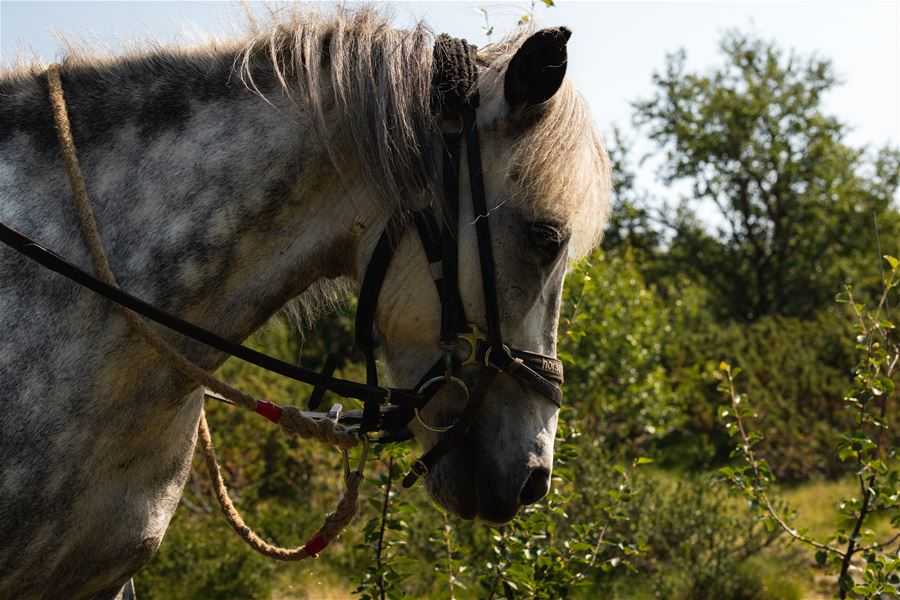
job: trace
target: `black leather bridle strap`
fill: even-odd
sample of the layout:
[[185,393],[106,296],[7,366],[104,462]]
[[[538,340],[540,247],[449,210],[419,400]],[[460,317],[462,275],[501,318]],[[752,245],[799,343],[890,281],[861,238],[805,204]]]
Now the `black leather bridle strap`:
[[419,239],[421,240],[429,266],[429,270],[436,287],[441,305],[444,305],[442,282],[445,276],[445,262],[443,258],[441,245],[439,241],[441,228],[431,209],[426,208],[415,212],[413,216]]
[[[376,309],[382,288],[395,251],[395,238],[399,236],[405,224],[403,212],[397,212],[389,221],[379,238],[374,249],[363,278],[358,297],[355,321],[355,340],[357,347],[364,355],[366,367],[366,381],[369,386],[378,387],[378,373],[375,352],[377,344],[374,335],[374,326]],[[360,428],[362,432],[376,431],[382,428],[382,416],[380,403],[370,399],[364,402],[363,414]],[[418,405],[418,402],[405,402],[401,400],[395,403],[405,407]]]
[[492,241],[483,175],[475,108],[467,105],[461,112],[466,140],[466,151],[471,192],[479,253],[480,266],[488,341],[499,352],[503,346],[496,284],[496,271],[494,262]]
[[386,227],[382,233],[374,249],[364,276],[358,297],[355,321],[355,341],[357,346],[366,356],[367,383],[371,385],[377,381],[377,371],[374,358],[375,343],[373,326],[375,312],[378,300],[394,251],[390,236],[390,227]]
[[441,341],[445,346],[455,343],[457,334],[465,328],[467,321],[459,287],[458,231],[456,226],[459,218],[459,180],[461,160],[461,135],[457,133],[445,133],[444,138],[446,155],[443,164],[443,184],[446,215],[444,226],[441,231],[440,240],[442,249],[444,276],[442,280]]

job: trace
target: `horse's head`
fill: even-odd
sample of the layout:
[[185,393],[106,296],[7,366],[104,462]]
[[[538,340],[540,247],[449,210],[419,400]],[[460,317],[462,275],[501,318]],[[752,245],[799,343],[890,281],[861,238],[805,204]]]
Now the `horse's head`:
[[[585,253],[596,241],[607,214],[608,162],[583,102],[565,79],[567,29],[548,29],[485,49],[478,57],[480,105],[477,116],[495,271],[495,285],[503,342],[512,348],[555,357],[563,282],[569,260]],[[549,491],[558,408],[548,396],[507,373],[498,373],[478,360],[458,367],[456,374],[474,395],[480,385],[484,390],[462,443],[456,443],[434,464],[425,481],[431,494],[441,505],[464,517],[502,523],[513,518],[521,506],[539,501]],[[414,387],[441,358],[441,304],[430,264],[414,226],[399,241],[378,301],[376,327],[393,384]],[[459,212],[445,216],[457,228],[458,286],[466,321],[484,332],[489,329],[482,278],[482,263],[468,169],[464,165],[459,175]],[[460,384],[438,381],[435,395],[409,426],[427,451],[445,434],[434,430],[455,423],[470,400]],[[443,198],[435,198],[434,205],[446,207]]]

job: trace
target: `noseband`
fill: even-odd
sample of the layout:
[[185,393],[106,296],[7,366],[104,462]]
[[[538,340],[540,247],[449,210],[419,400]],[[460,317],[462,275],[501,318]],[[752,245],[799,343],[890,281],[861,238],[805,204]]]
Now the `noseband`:
[[[414,212],[412,218],[426,255],[441,304],[440,358],[419,380],[412,406],[400,404],[385,414],[373,402],[365,405],[361,427],[363,431],[378,429],[387,431],[386,439],[404,439],[409,436],[407,425],[414,419],[427,430],[445,434],[436,445],[417,461],[403,483],[407,488],[429,471],[446,452],[463,441],[472,424],[491,380],[499,373],[508,374],[525,386],[541,394],[558,407],[562,403],[563,364],[555,357],[512,348],[503,342],[489,214],[487,206],[477,124],[478,105],[476,47],[442,33],[435,42],[432,87],[432,110],[441,117],[445,127],[443,135],[443,191],[446,220],[431,207]],[[458,233],[460,178],[462,141],[465,145],[473,212],[475,221],[485,313],[486,335],[467,319],[459,288]],[[375,346],[373,327],[377,302],[394,250],[392,242],[407,216],[400,213],[393,218],[377,243],[363,280],[356,317],[356,342],[366,355],[368,385],[378,386],[374,354]],[[424,422],[419,413],[439,390],[448,386],[460,389],[467,402],[461,417],[450,427],[437,427]],[[476,364],[481,371],[474,389],[470,390],[461,375],[461,369]]]
[[[340,419],[347,431],[358,429],[359,433],[384,432],[378,442],[409,440],[409,424],[416,419],[425,429],[443,434],[438,443],[415,463],[413,470],[403,481],[407,488],[429,471],[448,450],[464,442],[493,379],[502,372],[528,388],[541,394],[558,407],[562,402],[563,364],[555,357],[512,348],[502,341],[489,213],[487,208],[476,115],[479,101],[475,47],[443,34],[435,42],[432,87],[432,109],[444,122],[455,126],[443,132],[443,192],[447,220],[430,208],[412,212],[400,211],[392,217],[378,241],[364,275],[356,316],[356,343],[366,357],[367,383],[332,377],[337,361],[328,359],[323,373],[292,365],[233,342],[149,304],[72,264],[18,231],[0,223],[0,241],[43,266],[144,317],[192,339],[270,371],[315,386],[308,403],[312,412],[318,408],[326,391],[363,401],[363,412],[349,411],[341,417],[339,404],[326,415],[315,412],[303,413],[311,419]],[[441,303],[440,359],[423,375],[414,389],[380,387],[375,358],[376,343],[374,325],[378,298],[395,250],[394,242],[412,221],[426,253]],[[458,237],[459,185],[463,140],[465,144],[484,296],[486,335],[467,319],[459,290]],[[447,388],[458,389],[466,403],[459,420],[444,428],[426,423],[419,415],[438,391]],[[253,410],[278,423],[282,408],[259,400]],[[478,368],[478,378],[471,391],[462,375],[463,368]]]

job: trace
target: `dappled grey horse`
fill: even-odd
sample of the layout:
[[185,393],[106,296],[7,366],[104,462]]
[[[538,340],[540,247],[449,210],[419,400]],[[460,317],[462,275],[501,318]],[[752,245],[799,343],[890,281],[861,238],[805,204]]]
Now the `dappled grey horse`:
[[[62,80],[83,171],[106,251],[121,286],[146,301],[240,342],[292,300],[309,309],[344,288],[356,291],[380,234],[394,211],[439,203],[441,121],[431,113],[432,36],[423,25],[409,31],[392,30],[375,12],[364,10],[323,18],[299,14],[281,17],[269,29],[234,44],[188,49],[154,50],[109,60],[73,55],[63,63]],[[195,387],[140,339],[110,303],[0,246],[0,532],[0,598],[110,598],[129,593],[129,579],[157,550],[177,505],[190,467],[202,401]],[[608,162],[583,101],[561,77],[548,92],[542,76],[550,66],[531,54],[507,68],[529,35],[523,32],[479,52],[478,114],[503,336],[513,346],[555,356],[561,292],[567,264],[595,245],[607,215]],[[468,439],[469,453],[453,448],[428,474],[425,485],[436,502],[462,516],[501,524],[549,490],[558,407],[502,374],[494,378]],[[89,271],[91,261],[79,227],[52,121],[45,70],[37,66],[0,74],[0,220]],[[385,368],[394,385],[412,387],[441,354],[439,300],[421,243],[410,230],[400,237],[378,301],[375,324]],[[459,289],[466,314],[479,326],[484,314],[472,202],[463,186],[458,217]],[[458,413],[462,400],[450,385],[423,410],[423,421],[439,423]],[[161,330],[190,359],[210,371],[223,362],[224,354]],[[414,423],[409,425],[424,448],[434,447],[441,435]]]

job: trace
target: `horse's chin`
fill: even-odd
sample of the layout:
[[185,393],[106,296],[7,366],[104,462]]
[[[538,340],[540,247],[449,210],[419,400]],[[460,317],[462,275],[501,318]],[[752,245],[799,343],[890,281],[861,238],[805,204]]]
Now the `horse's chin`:
[[[503,485],[503,480],[487,462],[479,462],[471,446],[452,450],[445,455],[426,478],[426,487],[433,500],[448,511],[464,519],[471,520],[477,519],[488,525],[499,526],[509,522],[516,516],[520,507],[517,489]],[[508,493],[503,493],[509,487]]]

